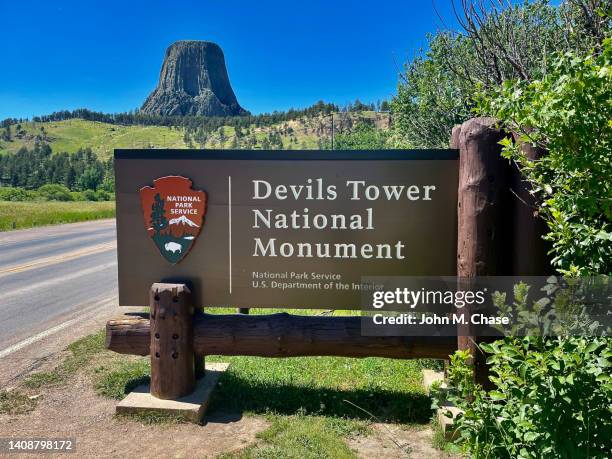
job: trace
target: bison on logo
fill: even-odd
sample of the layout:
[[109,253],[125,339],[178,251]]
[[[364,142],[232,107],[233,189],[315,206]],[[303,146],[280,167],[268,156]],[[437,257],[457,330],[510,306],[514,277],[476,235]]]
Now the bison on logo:
[[204,221],[204,216],[206,209],[206,192],[191,189],[192,181],[188,178],[177,176],[168,176],[154,180],[154,187],[146,186],[140,189],[140,195],[144,218],[145,228],[162,255],[169,262],[175,264],[182,260],[192,247],[199,234]]

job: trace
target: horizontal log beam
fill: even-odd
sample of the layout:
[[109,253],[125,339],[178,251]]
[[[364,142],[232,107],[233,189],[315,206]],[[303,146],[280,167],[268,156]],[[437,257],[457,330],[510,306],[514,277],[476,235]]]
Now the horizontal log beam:
[[[268,315],[219,315],[203,314],[194,319],[194,348],[197,355],[232,355],[275,357],[323,356],[410,358],[446,358],[457,349],[456,337],[381,337],[361,336],[361,317],[298,316],[285,313]],[[150,325],[148,319],[138,318],[109,320],[106,327],[106,348],[121,354],[148,355],[150,343]]]

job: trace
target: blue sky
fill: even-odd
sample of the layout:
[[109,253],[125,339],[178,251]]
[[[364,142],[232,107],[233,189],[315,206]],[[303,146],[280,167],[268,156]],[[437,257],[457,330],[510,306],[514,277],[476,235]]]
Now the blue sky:
[[[392,97],[397,83],[398,66],[426,43],[425,35],[442,27],[431,0],[393,1],[305,0],[298,2],[264,0],[254,1],[209,0],[191,1],[114,1],[0,1],[0,42],[4,44],[0,57],[0,120],[9,117],[29,117],[63,109],[85,108],[112,113],[138,108],[156,84],[165,50],[171,42],[181,39],[199,39],[217,42],[224,51],[232,85],[241,105],[254,113],[308,106],[320,99],[341,104],[359,98],[365,102]],[[449,0],[435,0],[435,7],[449,23],[453,23]]]

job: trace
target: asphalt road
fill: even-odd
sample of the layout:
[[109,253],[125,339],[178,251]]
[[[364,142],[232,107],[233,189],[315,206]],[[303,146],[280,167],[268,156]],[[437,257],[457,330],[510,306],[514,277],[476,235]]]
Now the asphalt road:
[[7,358],[21,349],[30,346],[63,329],[68,330],[85,317],[103,314],[110,317],[117,303],[117,274],[115,220],[100,220],[91,222],[45,227],[0,233],[0,359]]

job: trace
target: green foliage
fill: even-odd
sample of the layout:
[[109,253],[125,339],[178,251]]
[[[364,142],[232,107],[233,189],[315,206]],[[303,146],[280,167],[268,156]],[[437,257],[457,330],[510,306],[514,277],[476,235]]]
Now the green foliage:
[[83,172],[79,178],[77,182],[79,189],[86,190],[91,190],[95,191],[102,182],[104,175],[104,170],[102,164],[98,162],[95,162],[94,165],[87,167]]
[[41,187],[37,190],[28,190],[18,187],[0,187],[0,201],[10,201],[14,202],[33,201],[47,200],[52,201],[109,201],[114,200],[114,193],[110,193],[102,189],[96,191],[89,189],[80,192],[70,191],[65,186],[54,184],[48,184]]
[[114,193],[101,189],[99,189],[96,193],[96,201],[109,201],[114,200]]
[[16,187],[0,187],[0,201],[29,201],[34,200],[37,194],[34,192],[26,190],[22,188]]
[[53,154],[48,144],[38,142],[31,150],[23,146],[16,153],[0,155],[0,184],[28,189],[35,189],[47,184],[60,184],[73,191],[77,191],[89,189],[96,190],[99,186],[104,185],[107,192],[114,191],[111,187],[114,183],[111,161],[101,162],[90,149],[80,149],[73,154],[63,153]]
[[[390,148],[388,143],[389,133],[378,129],[372,123],[360,122],[349,132],[336,134],[334,137],[334,150],[377,150]],[[326,141],[322,144],[323,149],[330,149],[331,145],[330,141]]]
[[610,307],[609,300],[612,284],[612,278],[602,275],[598,276],[557,278],[551,275],[539,291],[530,292],[531,286],[523,282],[514,285],[511,301],[506,298],[506,293],[494,292],[492,296],[498,317],[507,317],[511,325],[491,325],[504,336],[610,336],[612,330],[607,321],[600,319],[607,316]]
[[4,129],[0,138],[5,141],[9,143],[12,139],[11,130],[11,125],[6,125],[6,126]]
[[391,107],[393,118],[393,133],[399,143],[409,147],[419,147],[444,148],[448,147],[452,127],[468,119],[472,109],[470,85],[466,84],[461,78],[449,69],[446,63],[447,55],[461,55],[468,63],[475,58],[471,55],[465,38],[461,36],[453,38],[447,35],[429,35],[429,50],[424,56],[419,55],[406,64],[397,91],[397,95],[392,99]]
[[90,189],[87,189],[82,192],[82,195],[84,199],[84,200],[91,201],[97,201],[97,195],[95,191]]
[[507,139],[503,144],[503,155],[518,163],[540,201],[540,210],[550,229],[546,238],[552,242],[553,263],[564,274],[612,273],[612,129],[612,40],[606,39],[601,54],[590,54],[582,56],[569,52],[554,58],[551,71],[541,79],[529,83],[521,81],[507,82],[497,90],[479,95],[479,106],[481,111],[499,118],[508,130],[520,133],[520,141],[544,147],[549,151],[541,160],[529,160],[520,149],[519,144]]
[[69,189],[63,185],[55,184],[48,184],[40,187],[37,192],[39,196],[46,200],[51,201],[72,201],[73,197]]
[[526,337],[504,339],[491,344],[481,344],[481,350],[487,354],[495,390],[487,392],[473,382],[471,365],[468,351],[459,351],[452,356],[449,372],[449,390],[445,395],[448,400],[464,411],[455,421],[460,436],[459,441],[468,449],[471,457],[521,458],[564,457],[578,458],[603,457],[612,450],[612,380],[610,376],[612,352],[609,338],[587,339],[579,337],[547,339]]
[[405,64],[398,87],[398,91],[391,104],[394,138],[398,144],[413,147],[448,147],[452,127],[470,118],[477,88],[492,89],[509,80],[534,81],[550,72],[550,53],[574,50],[585,51],[601,43],[602,37],[609,28],[609,20],[601,16],[606,2],[599,0],[588,2],[566,1],[557,6],[546,0],[539,0],[515,4],[511,2],[481,2],[466,0],[458,5],[457,17],[463,31],[443,31],[428,36],[427,52],[418,52],[414,59]]
[[109,194],[110,194],[114,193],[115,189],[115,184],[114,175],[111,170],[111,173],[109,173],[105,174],[104,180],[102,182],[100,189],[105,192]]

